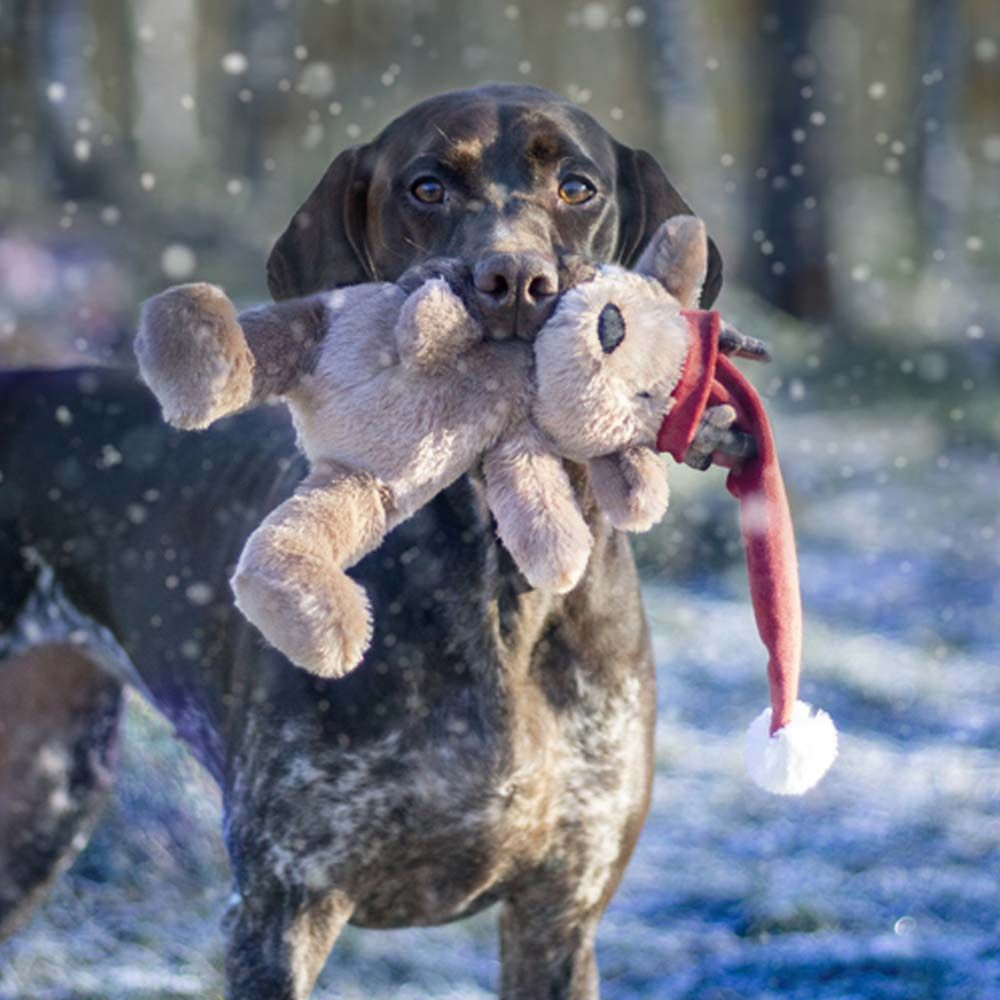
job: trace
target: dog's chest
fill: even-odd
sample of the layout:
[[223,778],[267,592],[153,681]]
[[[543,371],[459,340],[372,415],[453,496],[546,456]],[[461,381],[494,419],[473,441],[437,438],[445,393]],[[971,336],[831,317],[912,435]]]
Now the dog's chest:
[[344,889],[358,901],[354,921],[371,926],[399,926],[452,920],[534,870],[574,870],[572,885],[584,910],[598,901],[618,865],[623,829],[643,803],[647,778],[638,680],[613,693],[586,691],[577,704],[557,712],[535,696],[514,712],[505,711],[487,735],[458,725],[459,714],[447,721],[444,734],[422,737],[417,730],[395,730],[382,739],[347,751],[317,746],[305,723],[286,721],[280,744],[259,742],[255,755],[266,754],[236,779],[241,789],[234,802],[248,805],[247,815],[233,817],[235,827],[246,827],[265,870],[287,885],[300,885],[309,892]]

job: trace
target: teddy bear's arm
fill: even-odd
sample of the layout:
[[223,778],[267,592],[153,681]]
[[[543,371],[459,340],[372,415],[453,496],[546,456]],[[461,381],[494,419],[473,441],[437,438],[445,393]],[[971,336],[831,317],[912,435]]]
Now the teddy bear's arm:
[[452,364],[465,352],[482,341],[482,332],[469,313],[460,297],[455,294],[445,279],[435,278],[426,282],[409,295],[404,303],[395,328],[396,341],[402,363],[420,369],[433,370]]
[[319,462],[283,504],[279,505],[250,536],[243,550],[232,581],[238,607],[268,641],[298,665],[323,677],[341,676],[358,664],[371,636],[371,610],[363,588],[344,572],[381,543],[394,513],[393,495],[387,486],[371,474],[328,462]]
[[589,461],[590,481],[597,504],[617,529],[630,531],[646,531],[660,520],[666,512],[669,495],[665,461],[654,449],[644,446],[635,446],[612,454],[593,459]]
[[587,565],[592,544],[592,538],[561,459],[550,450],[543,436],[530,421],[524,420],[483,457],[487,502],[496,518],[499,536],[529,583],[538,588],[567,592],[577,584]]
[[224,416],[257,403],[272,395],[287,392],[307,367],[313,351],[325,331],[322,296],[250,309],[238,316],[231,301],[221,289],[204,282],[173,287],[145,302],[134,348],[143,379],[158,398],[166,421],[184,429],[202,429]]
[[238,320],[255,363],[249,405],[256,405],[273,396],[285,395],[293,389],[303,374],[311,369],[317,347],[329,330],[328,294],[321,294],[306,298],[289,300],[252,308],[239,313]]

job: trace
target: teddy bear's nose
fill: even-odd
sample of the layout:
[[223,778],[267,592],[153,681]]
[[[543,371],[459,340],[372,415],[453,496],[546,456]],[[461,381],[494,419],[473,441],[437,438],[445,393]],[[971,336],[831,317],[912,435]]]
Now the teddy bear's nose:
[[473,277],[476,292],[490,334],[497,339],[512,336],[532,339],[553,309],[558,291],[558,276],[555,264],[540,253],[527,252],[523,253],[494,253],[484,257],[475,265]]

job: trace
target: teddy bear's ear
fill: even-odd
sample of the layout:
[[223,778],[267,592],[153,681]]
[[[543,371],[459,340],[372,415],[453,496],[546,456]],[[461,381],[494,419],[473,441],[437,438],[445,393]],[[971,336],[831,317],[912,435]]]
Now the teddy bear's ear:
[[[675,216],[692,214],[692,210],[673,185],[658,162],[647,152],[615,143],[617,158],[617,196],[619,207],[619,235],[613,261],[629,269],[634,268],[643,248],[647,247],[662,222]],[[721,288],[723,268],[722,258],[714,242],[709,237],[707,275],[704,282],[698,307],[707,309],[711,307]]]
[[709,251],[704,223],[699,218],[688,215],[678,215],[661,224],[638,261],[635,271],[655,277],[686,308],[697,308],[707,274]]

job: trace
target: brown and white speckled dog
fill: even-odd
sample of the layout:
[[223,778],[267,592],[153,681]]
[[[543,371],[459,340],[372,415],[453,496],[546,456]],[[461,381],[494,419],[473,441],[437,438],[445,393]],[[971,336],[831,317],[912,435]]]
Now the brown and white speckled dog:
[[[498,544],[477,474],[464,477],[389,535],[353,572],[371,596],[377,629],[363,665],[339,681],[319,681],[264,646],[233,607],[226,582],[244,540],[266,511],[291,494],[304,472],[283,410],[257,409],[195,436],[166,428],[151,395],[126,371],[0,373],[0,756],[0,873],[0,921],[9,929],[82,844],[109,778],[119,698],[107,675],[136,684],[163,711],[222,787],[235,894],[228,925],[228,995],[243,1000],[304,999],[344,923],[383,927],[443,923],[500,901],[503,997],[594,999],[599,993],[593,943],[598,921],[618,884],[647,812],[655,699],[650,645],[628,541],[594,513],[582,469],[569,467],[596,541],[583,581],[566,596],[529,588]],[[495,337],[533,338],[562,289],[580,279],[592,260],[631,263],[662,219],[689,210],[651,157],[618,144],[584,112],[537,88],[499,85],[432,98],[392,122],[375,141],[339,155],[271,253],[268,281],[278,300],[364,280],[422,279],[433,257],[457,258],[448,277]],[[36,795],[37,769],[2,762],[33,760],[31,746],[48,747],[46,779],[65,795]],[[713,301],[722,277],[713,248],[702,304]],[[62,691],[73,693],[78,711],[58,711]],[[31,696],[37,717],[16,712]]]

